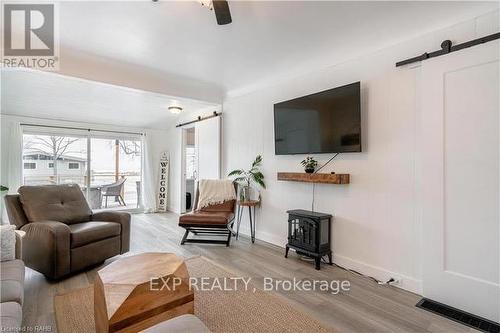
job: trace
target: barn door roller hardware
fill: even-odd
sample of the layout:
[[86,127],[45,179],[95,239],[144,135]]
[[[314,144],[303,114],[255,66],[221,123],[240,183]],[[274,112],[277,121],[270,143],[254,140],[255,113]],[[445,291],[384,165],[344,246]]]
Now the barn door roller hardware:
[[441,43],[441,49],[433,52],[427,53],[427,52],[419,56],[400,61],[396,63],[396,67],[398,67],[412,63],[425,60],[431,58],[436,57],[467,48],[477,45],[489,42],[500,38],[500,32],[493,34],[476,39],[472,40],[456,45],[452,45],[452,43],[450,40],[446,40]]
[[205,120],[220,116],[223,113],[217,113],[216,111],[212,111],[214,112],[210,115],[205,117],[198,116],[197,119],[176,125],[176,127],[180,127],[194,123]]

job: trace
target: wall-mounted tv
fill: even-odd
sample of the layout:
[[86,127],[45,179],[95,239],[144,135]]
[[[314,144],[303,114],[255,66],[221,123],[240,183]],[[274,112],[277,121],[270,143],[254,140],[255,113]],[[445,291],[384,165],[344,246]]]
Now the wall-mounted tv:
[[275,155],[297,154],[361,152],[361,128],[360,81],[351,84],[275,104],[274,110]]

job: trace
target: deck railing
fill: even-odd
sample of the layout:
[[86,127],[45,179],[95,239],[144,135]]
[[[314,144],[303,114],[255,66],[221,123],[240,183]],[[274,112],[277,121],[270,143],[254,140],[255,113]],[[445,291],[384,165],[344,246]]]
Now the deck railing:
[[[87,176],[77,175],[37,176],[35,175],[26,175],[23,177],[24,185],[40,185],[63,184],[76,184],[85,189],[87,185]],[[119,178],[125,178],[127,179],[124,185],[124,199],[126,204],[132,208],[136,207],[138,198],[136,181],[140,181],[140,172],[124,172],[119,174]],[[92,174],[90,184],[91,187],[98,187],[114,183],[116,178],[114,173],[106,172],[96,172]],[[114,201],[110,206],[115,205]]]

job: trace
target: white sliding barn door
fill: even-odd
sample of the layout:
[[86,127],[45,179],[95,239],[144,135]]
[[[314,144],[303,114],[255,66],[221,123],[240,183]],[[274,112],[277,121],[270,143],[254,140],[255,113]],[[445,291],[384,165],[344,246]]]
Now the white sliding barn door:
[[495,41],[422,62],[422,98],[420,143],[422,150],[422,202],[423,232],[422,237],[423,257],[423,296],[496,321],[500,321],[500,265],[499,166],[500,149],[499,140],[499,103],[500,97],[499,74],[499,42]]
[[220,161],[221,127],[221,117],[219,116],[204,120],[196,123],[195,130],[195,138],[197,153],[198,169],[198,174],[197,179],[220,179]]

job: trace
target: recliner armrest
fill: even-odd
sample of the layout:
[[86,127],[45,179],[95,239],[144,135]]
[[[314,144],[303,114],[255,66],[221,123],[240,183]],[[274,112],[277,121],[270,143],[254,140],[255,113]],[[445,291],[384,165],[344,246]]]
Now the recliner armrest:
[[22,246],[23,238],[25,235],[27,233],[21,230],[15,230],[15,236],[16,240],[15,249],[15,258],[18,259],[22,260]]
[[42,273],[46,276],[53,279],[57,279],[65,275],[70,273],[70,228],[66,224],[55,221],[42,221],[25,224],[20,229],[26,233],[23,239],[23,259],[28,267],[32,268]]
[[129,251],[130,243],[130,223],[131,217],[129,213],[124,212],[106,211],[95,213],[91,216],[92,221],[100,221],[120,223],[121,225],[121,254],[125,253]]

